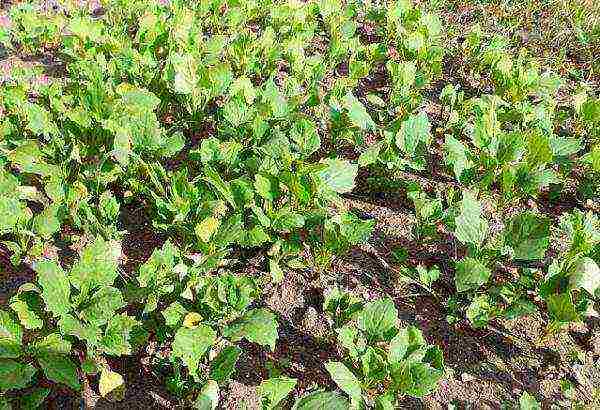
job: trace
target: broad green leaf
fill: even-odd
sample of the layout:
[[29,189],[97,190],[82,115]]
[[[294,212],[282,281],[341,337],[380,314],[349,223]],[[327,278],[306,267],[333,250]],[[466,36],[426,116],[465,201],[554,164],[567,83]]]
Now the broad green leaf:
[[69,314],[61,316],[58,323],[61,334],[75,336],[80,339],[84,340],[91,345],[97,345],[101,337],[101,332],[99,327],[84,323],[73,316]]
[[31,309],[29,307],[26,302],[19,299],[14,299],[10,304],[11,309],[16,313],[21,323],[26,329],[30,330],[39,329],[43,327],[43,322],[41,318]]
[[519,410],[541,410],[541,406],[537,400],[531,395],[526,391],[523,391],[523,392],[519,399]]
[[13,389],[21,389],[27,387],[32,380],[33,376],[36,372],[35,368],[29,364],[20,363],[9,359],[0,359],[0,391],[5,391]]
[[456,218],[455,222],[456,226],[455,231],[455,235],[457,239],[466,244],[481,245],[486,237],[488,230],[488,223],[482,216],[482,207],[480,203],[472,192],[465,190],[463,192],[463,197],[460,203],[459,214]]
[[90,297],[89,302],[87,300],[86,303],[87,307],[80,312],[80,317],[93,325],[99,326],[108,323],[115,315],[116,311],[125,306],[126,303],[124,301],[120,291],[114,287],[108,286],[102,288]]
[[172,83],[173,91],[180,94],[191,94],[193,91],[198,81],[196,70],[197,64],[192,55],[188,54],[171,54],[170,61],[172,69],[166,71],[170,74]]
[[387,395],[383,395],[376,398],[375,403],[375,410],[394,410],[395,408],[393,404],[394,399],[392,396],[391,398],[389,394]]
[[284,276],[284,273],[279,264],[276,260],[269,258],[269,270],[271,274],[272,281],[275,283],[279,283],[283,280]]
[[56,316],[61,316],[66,314],[71,310],[70,299],[70,285],[68,277],[61,267],[55,261],[40,261],[35,264],[35,268],[39,285],[42,289],[42,297],[46,305],[46,309]]
[[539,131],[535,131],[528,136],[527,143],[527,149],[526,160],[530,169],[535,169],[551,161],[553,157],[553,155],[548,136]]
[[348,410],[350,405],[347,399],[334,392],[318,391],[316,392],[310,393],[298,399],[291,410]]
[[[596,172],[600,172],[600,144],[597,144],[586,154],[582,157],[582,161],[587,164]],[[0,230],[2,225],[0,223]]]
[[327,362],[325,367],[331,377],[341,390],[345,392],[351,398],[352,402],[357,403],[361,402],[361,396],[362,392],[360,382],[352,372],[341,362]]
[[306,118],[302,118],[294,123],[290,131],[290,138],[297,146],[299,151],[304,157],[308,157],[319,149],[321,145],[321,140],[316,127],[313,122]]
[[178,302],[174,302],[166,308],[161,312],[164,318],[165,318],[165,322],[167,326],[176,326],[180,322],[187,312],[187,309]]
[[536,215],[530,212],[524,212],[512,218],[508,224],[506,231],[506,243],[514,249],[514,258],[518,260],[540,260],[544,258],[549,243],[550,229],[550,222],[549,218]]
[[423,111],[418,114],[411,114],[406,120],[402,122],[401,126],[396,135],[396,145],[411,157],[412,155],[413,157],[420,142],[428,146],[431,140],[430,124],[427,116]]
[[273,229],[283,232],[294,232],[298,228],[304,227],[306,220],[303,214],[292,212],[289,208],[285,208],[280,210],[277,214],[272,216],[273,221],[272,225]]
[[245,337],[249,341],[265,346],[269,346],[271,350],[275,350],[275,345],[278,335],[277,330],[278,326],[275,314],[264,308],[252,309],[245,313],[242,317],[231,324],[224,330],[224,336],[229,338],[233,341],[237,341]]
[[172,357],[181,359],[188,369],[191,375],[196,376],[199,363],[203,356],[216,340],[216,332],[207,325],[202,324],[193,329],[182,327],[176,332],[174,340],[172,344]]
[[417,265],[417,272],[419,276],[419,280],[424,284],[429,287],[436,281],[440,278],[441,273],[437,267],[433,267],[428,270],[424,265]]
[[409,326],[404,328],[401,328],[391,341],[390,341],[388,353],[388,363],[397,363],[406,359],[415,351],[427,345],[421,331],[414,326]]
[[220,174],[212,168],[208,166],[204,166],[204,180],[214,187],[216,190],[223,198],[226,201],[235,209],[236,205],[234,197],[232,192],[230,183],[223,180]]
[[379,381],[384,380],[387,375],[387,365],[384,357],[374,348],[369,346],[366,351],[361,357],[362,374],[363,374],[365,379],[371,383],[374,381]]
[[451,135],[447,135],[445,140],[444,147],[446,154],[445,158],[446,164],[452,167],[457,180],[459,180],[464,170],[472,167],[472,162],[468,158],[467,153],[469,152],[465,145]]
[[219,388],[217,382],[212,380],[209,380],[202,389],[193,405],[193,408],[199,410],[216,410],[219,400]]
[[265,199],[271,201],[275,200],[280,194],[278,183],[274,178],[261,175],[256,173],[255,178],[254,186],[258,194]]
[[426,363],[420,362],[400,362],[402,363],[393,364],[390,369],[391,376],[397,389],[402,393],[417,398],[421,398],[429,394],[435,390],[438,382],[443,375],[443,371],[435,368]]
[[117,270],[118,260],[121,254],[121,245],[116,241],[106,241],[99,236],[95,241],[85,247],[82,252],[79,260],[72,268],[69,275],[70,280],[74,287],[83,292],[87,292],[97,287],[108,286],[112,285],[118,274]]
[[398,313],[393,301],[389,298],[383,298],[367,303],[358,315],[358,326],[361,330],[365,331],[370,338],[376,340],[389,340],[392,336],[396,328]]
[[576,289],[585,289],[590,295],[594,296],[598,288],[600,288],[600,269],[595,261],[588,257],[583,257],[578,260],[573,270],[570,274],[569,281],[571,288]]
[[382,142],[377,142],[368,147],[365,151],[362,152],[358,160],[359,166],[364,167],[375,163],[379,156],[382,146]]
[[262,381],[258,387],[257,392],[261,399],[262,408],[266,410],[274,410],[278,404],[289,395],[289,393],[293,390],[297,383],[296,379],[289,378],[282,376],[278,377],[275,377]]
[[34,217],[34,231],[38,234],[43,238],[49,238],[55,233],[59,231],[60,227],[60,221],[58,217],[59,205],[53,204],[48,206],[39,214]]
[[252,105],[257,94],[255,89],[251,81],[248,77],[242,76],[236,78],[231,85],[230,90],[231,95],[242,95],[248,105]]
[[336,159],[326,159],[321,161],[328,166],[317,174],[321,183],[330,190],[339,193],[346,193],[352,191],[355,185],[355,180],[358,173],[358,165],[353,164],[346,160]]
[[492,274],[491,270],[480,261],[473,258],[468,257],[456,263],[455,282],[456,288],[459,293],[473,289],[477,289],[488,281]]
[[22,396],[20,401],[20,405],[22,409],[27,410],[35,410],[40,408],[44,402],[46,398],[50,392],[50,388],[37,388]]
[[236,364],[241,353],[241,349],[236,346],[225,346],[211,362],[210,369],[210,379],[215,381],[218,383],[225,383],[234,372]]
[[227,121],[234,127],[239,127],[243,124],[250,120],[250,115],[251,111],[250,108],[242,98],[238,97],[234,97],[227,102],[223,107],[223,118]]
[[565,294],[551,295],[546,299],[548,312],[551,318],[555,321],[561,323],[568,323],[576,321],[579,319],[579,315],[578,315],[572,300],[570,293],[563,293]]
[[22,336],[23,332],[21,326],[13,318],[10,313],[0,309],[0,358],[18,358],[21,354]]
[[134,327],[139,324],[136,320],[125,313],[121,313],[112,317],[109,321],[103,336],[100,341],[103,351],[108,354],[117,356],[131,354],[131,346],[129,336]]
[[33,346],[33,351],[36,356],[41,356],[49,354],[56,354],[69,355],[71,351],[71,344],[66,340],[58,333],[51,333],[35,343]]
[[26,221],[29,219],[27,209],[25,204],[16,198],[13,198],[2,195],[0,198],[0,232],[10,232],[15,228],[20,221]]
[[271,77],[266,83],[265,87],[262,93],[262,97],[270,106],[273,117],[278,118],[286,117],[289,114],[290,110],[286,97],[282,94],[277,86]]
[[478,328],[485,327],[494,316],[495,315],[495,311],[493,307],[490,303],[489,297],[486,293],[482,295],[476,296],[468,307],[466,311],[466,316],[473,326],[473,327]]
[[364,106],[350,91],[344,96],[343,103],[343,107],[347,110],[349,119],[353,125],[364,130],[372,130],[376,128],[376,125]]
[[581,139],[577,138],[559,137],[561,136],[551,135],[549,140],[551,149],[554,156],[560,157],[561,156],[569,156],[577,153],[583,148],[583,144]]
[[76,390],[80,390],[80,384],[77,372],[77,367],[70,358],[63,354],[48,351],[43,354],[38,355],[37,358],[41,368],[47,378],[55,382],[64,384]]
[[357,340],[359,336],[359,330],[355,326],[351,325],[345,325],[335,330],[336,330],[337,336],[337,340],[340,346],[344,348],[348,351],[349,356],[353,359],[357,359],[360,353],[358,344]]

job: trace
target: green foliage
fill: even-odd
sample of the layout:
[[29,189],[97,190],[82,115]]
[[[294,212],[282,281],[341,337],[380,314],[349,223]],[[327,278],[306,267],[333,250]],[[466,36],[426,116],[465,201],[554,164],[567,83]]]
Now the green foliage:
[[[426,343],[420,330],[412,326],[401,329],[398,325],[398,313],[391,299],[378,299],[350,312],[347,304],[336,310],[331,310],[331,295],[324,307],[331,315],[337,326],[337,341],[347,354],[345,362],[329,362],[324,366],[333,380],[343,392],[347,394],[354,406],[362,406],[375,400],[387,403],[393,407],[397,399],[403,395],[422,397],[435,390],[438,381],[444,373],[443,356],[440,349]],[[334,290],[335,298],[340,301],[348,300],[349,296]],[[373,396],[375,391],[381,394]]]
[[[600,98],[587,85],[578,86],[546,69],[526,51],[513,52],[508,39],[474,30],[457,46],[469,69],[463,86],[440,83],[444,57],[450,49],[445,26],[427,3],[410,1],[360,2],[331,0],[202,2],[119,0],[84,5],[69,1],[51,8],[18,1],[0,14],[0,47],[6,55],[0,79],[0,249],[20,271],[32,267],[34,279],[10,294],[0,314],[0,407],[39,408],[55,388],[81,390],[85,378],[97,377],[101,396],[118,396],[125,387],[123,377],[109,368],[112,358],[156,345],[167,352],[149,364],[169,373],[170,386],[186,408],[215,409],[236,369],[244,344],[275,352],[280,329],[277,315],[264,306],[263,290],[285,286],[289,269],[326,277],[337,270],[335,258],[385,230],[380,220],[362,218],[347,199],[357,191],[380,195],[376,179],[396,198],[412,203],[416,223],[410,228],[419,248],[443,241],[449,263],[415,262],[415,249],[395,254],[409,280],[434,296],[455,320],[464,316],[473,327],[486,327],[495,319],[523,316],[546,304],[550,332],[594,314],[600,290],[600,225],[597,214],[600,168]],[[367,302],[336,288],[325,294],[323,310],[330,316],[343,357],[324,366],[343,394],[314,389],[295,401],[294,409],[369,407],[392,409],[403,394],[419,398],[433,392],[444,371],[442,354],[413,327],[399,328],[397,309],[389,296]],[[284,407],[297,382],[278,373],[258,386],[262,409]],[[573,19],[578,44],[587,49],[597,36],[580,17]],[[133,249],[148,247],[136,229],[161,243],[142,264]],[[440,113],[428,99],[438,84],[442,85]],[[526,391],[519,404],[524,408],[536,408]],[[38,63],[41,55],[53,55],[53,68]],[[453,278],[457,294],[438,296],[438,287],[448,293]],[[555,209],[573,209],[556,218]],[[32,387],[42,378],[44,387]]]

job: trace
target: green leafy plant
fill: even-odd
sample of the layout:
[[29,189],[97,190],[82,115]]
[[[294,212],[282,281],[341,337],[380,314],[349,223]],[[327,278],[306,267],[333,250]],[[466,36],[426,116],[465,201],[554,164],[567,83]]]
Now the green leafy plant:
[[362,406],[386,408],[394,408],[399,397],[406,395],[414,397],[423,397],[435,390],[438,380],[444,375],[443,355],[439,348],[426,343],[420,330],[412,326],[402,328],[398,326],[398,313],[391,299],[379,299],[360,306],[347,294],[334,290],[327,297],[324,303],[324,310],[331,314],[335,324],[338,343],[345,353],[346,360],[342,362],[329,362],[324,366],[338,386],[350,399],[354,406]]

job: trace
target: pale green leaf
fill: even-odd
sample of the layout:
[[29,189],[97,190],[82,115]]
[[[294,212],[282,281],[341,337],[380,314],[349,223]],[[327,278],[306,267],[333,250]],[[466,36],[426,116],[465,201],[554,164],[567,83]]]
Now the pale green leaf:
[[265,380],[258,386],[257,391],[261,399],[263,409],[268,410],[275,409],[278,404],[284,399],[286,398],[296,385],[297,380],[281,376],[279,377],[275,377]]
[[209,380],[204,386],[200,392],[200,393],[193,405],[193,408],[199,410],[216,410],[219,400],[219,388],[217,382],[213,380]]
[[331,377],[341,390],[345,392],[351,398],[352,402],[357,403],[361,402],[361,394],[362,392],[359,380],[356,377],[342,362],[327,362],[325,367]]
[[23,332],[21,326],[13,318],[10,313],[0,309],[0,358],[18,358],[21,354],[21,350]]
[[172,346],[172,357],[181,359],[189,371],[194,377],[197,373],[199,363],[203,356],[216,340],[216,332],[207,325],[201,324],[198,327],[191,329],[184,327],[180,328],[176,333]]
[[455,222],[456,226],[455,231],[455,235],[457,239],[466,244],[472,244],[479,245],[483,242],[487,235],[488,229],[488,223],[482,216],[482,207],[480,203],[472,192],[465,190],[463,192],[463,197],[460,203],[459,214],[456,218]]
[[317,174],[324,187],[338,193],[346,193],[352,191],[355,185],[355,180],[358,173],[358,165],[353,164],[346,160],[336,159],[326,159],[321,161],[328,166]]
[[34,267],[38,275],[38,282],[42,290],[42,297],[46,305],[46,309],[58,317],[66,314],[71,310],[70,299],[70,285],[68,277],[61,267],[55,261],[39,261]]

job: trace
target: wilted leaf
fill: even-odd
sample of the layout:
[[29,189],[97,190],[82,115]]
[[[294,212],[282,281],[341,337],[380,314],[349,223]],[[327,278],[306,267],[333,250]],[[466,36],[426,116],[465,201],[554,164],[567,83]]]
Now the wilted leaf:
[[118,401],[124,399],[125,387],[124,380],[122,376],[118,373],[112,371],[106,368],[103,368],[100,375],[99,386],[99,391],[101,396],[104,397],[110,396],[111,401]]
[[588,257],[584,257],[579,259],[570,275],[569,280],[570,284],[573,289],[585,289],[590,295],[594,296],[597,290],[600,286],[600,269],[594,260]]

